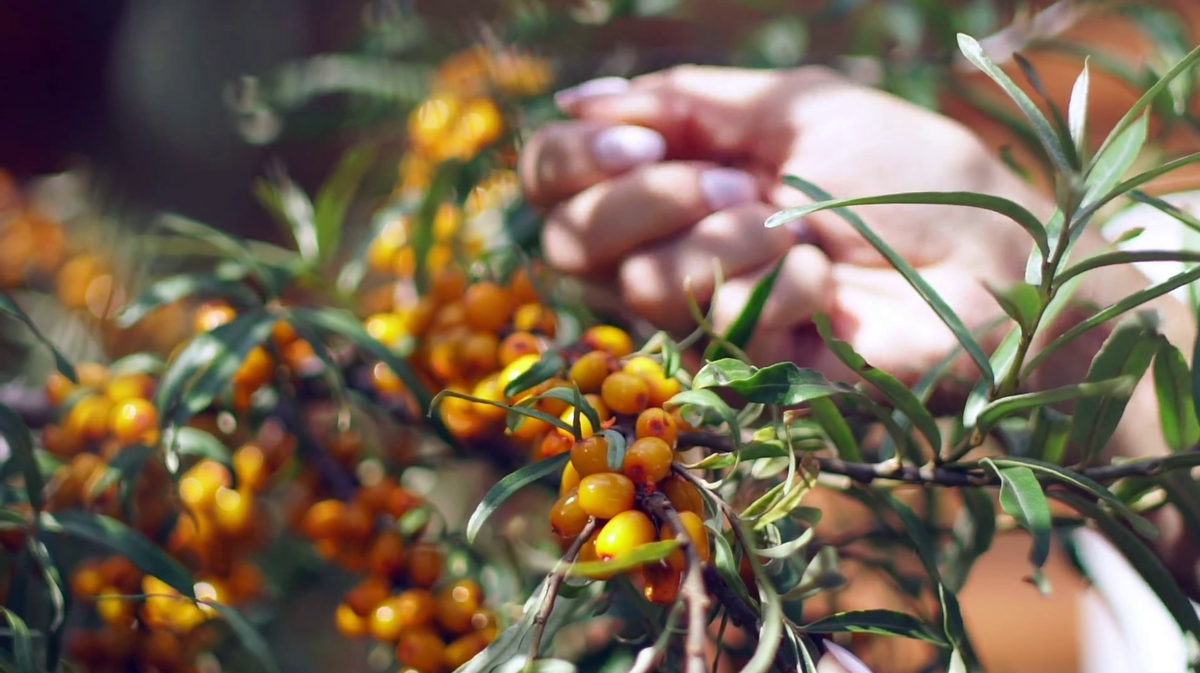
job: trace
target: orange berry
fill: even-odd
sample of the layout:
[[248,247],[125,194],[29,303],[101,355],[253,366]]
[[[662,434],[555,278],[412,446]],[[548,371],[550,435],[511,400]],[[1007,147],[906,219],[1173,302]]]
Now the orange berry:
[[466,291],[468,283],[468,279],[462,269],[455,266],[447,266],[433,275],[430,285],[431,294],[439,303],[449,303],[461,299]]
[[71,576],[71,591],[76,598],[83,600],[91,599],[100,593],[105,587],[105,579],[98,562],[94,560],[87,560],[74,570]]
[[445,645],[439,636],[429,629],[417,629],[405,633],[401,638],[396,648],[396,658],[402,665],[410,667],[421,673],[435,673],[443,668],[445,657]]
[[376,391],[382,395],[398,395],[407,389],[397,374],[386,363],[380,362],[374,365],[371,370],[371,378],[372,384]]
[[648,376],[644,376],[649,388],[649,405],[657,407],[661,407],[668,403],[673,397],[682,391],[682,385],[676,378],[671,378]]
[[[601,531],[597,530],[591,536],[581,547],[577,562],[582,563],[593,563],[603,561],[597,553],[597,543]],[[588,576],[602,580],[609,580],[618,573],[612,572],[607,573],[593,573]]]
[[390,273],[394,267],[396,258],[406,238],[403,221],[398,221],[384,228],[369,244],[366,255],[366,260],[369,268],[373,271],[383,274]]
[[251,493],[222,487],[215,493],[214,508],[214,521],[218,529],[227,535],[234,536],[241,535],[252,528],[256,511],[254,499]]
[[307,511],[301,521],[300,528],[308,538],[315,541],[332,538],[338,534],[346,508],[346,504],[340,500],[332,499],[326,499],[313,504]]
[[494,332],[474,332],[462,340],[459,344],[458,359],[460,367],[460,375],[469,380],[474,380],[497,369],[499,365],[498,354],[499,340]]
[[640,376],[665,377],[665,371],[661,363],[651,357],[643,355],[639,355],[632,358],[625,362],[622,368],[624,372]]
[[179,667],[183,654],[183,646],[178,636],[165,629],[152,629],[144,632],[141,642],[138,644],[136,656],[139,664],[143,664],[151,669],[166,672],[175,670]]
[[643,592],[646,599],[652,603],[663,605],[674,603],[679,595],[682,572],[678,569],[660,562],[645,565],[642,569],[645,585]]
[[506,367],[510,364],[523,356],[541,354],[541,345],[537,337],[527,331],[516,331],[505,338],[499,345],[498,356],[499,363],[502,367]]
[[637,440],[627,448],[622,469],[623,473],[636,483],[646,485],[657,483],[670,475],[674,452],[666,442],[656,437],[648,437]]
[[613,416],[611,410],[600,395],[590,393],[583,396],[584,400],[596,411],[597,415],[602,422],[607,420]]
[[402,487],[396,486],[389,491],[384,509],[389,514],[394,518],[398,519],[422,504],[420,499],[417,495]]
[[623,330],[614,326],[600,325],[588,329],[581,338],[582,343],[593,349],[604,351],[613,356],[619,358],[624,357],[633,352],[634,346],[631,337]]
[[456,582],[442,590],[437,597],[437,621],[443,630],[456,635],[461,635],[471,630],[473,617],[478,611],[483,599],[482,589],[477,582],[469,579],[464,579]]
[[124,400],[114,405],[109,417],[109,429],[112,435],[123,444],[141,443],[150,446],[157,445],[159,416],[155,406],[147,399],[134,398]]
[[390,595],[390,584],[385,578],[377,576],[369,576],[349,591],[343,602],[350,607],[356,615],[367,617]]
[[512,320],[514,329],[520,331],[541,334],[551,338],[555,335],[557,326],[557,318],[553,310],[538,303],[521,304],[515,311]]
[[90,395],[77,401],[68,413],[63,427],[71,432],[78,434],[86,443],[100,440],[107,436],[109,431],[109,417],[113,404],[107,397],[102,395]]
[[704,513],[704,503],[703,498],[695,486],[682,477],[675,475],[671,475],[659,483],[658,487],[667,498],[675,509],[680,512],[691,512],[701,517]]
[[[680,511],[679,515],[687,536],[695,547],[702,561],[707,562],[711,559],[711,547],[707,529],[701,517],[692,511]],[[670,537],[674,537],[678,534],[668,525],[664,527],[670,531]]]
[[404,315],[404,324],[407,332],[415,336],[423,336],[433,324],[438,311],[438,305],[432,297],[424,296],[417,300],[416,304]]
[[98,363],[88,362],[82,362],[75,365],[77,379],[80,386],[100,390],[106,388],[110,380],[110,373],[107,367]]
[[270,476],[265,454],[261,448],[254,444],[245,444],[235,451],[232,458],[232,463],[240,485],[255,492],[263,490],[269,482]]
[[446,202],[441,205],[435,215],[433,226],[434,238],[439,241],[446,241],[452,239],[459,230],[463,220],[463,213],[454,203]]
[[630,509],[616,514],[601,529],[596,540],[596,554],[602,560],[614,560],[631,553],[643,545],[657,541],[657,531],[653,523],[647,515],[637,510]]
[[275,364],[269,353],[263,347],[254,347],[249,353],[234,376],[232,380],[235,385],[244,386],[251,389],[256,389],[268,381],[271,377]]
[[645,409],[649,401],[649,387],[643,379],[631,374],[619,372],[610,375],[604,380],[601,390],[601,396],[605,404],[616,413],[630,415],[637,414]]
[[484,650],[491,643],[487,633],[481,632],[473,632],[465,635],[447,644],[444,655],[446,667],[451,670],[457,670]]
[[601,392],[603,384],[610,372],[610,355],[604,351],[596,350],[588,353],[577,359],[570,369],[568,376],[571,382],[575,383],[583,393],[592,393]]
[[409,556],[407,571],[408,577],[412,585],[427,589],[432,587],[437,581],[441,574],[444,561],[443,554],[437,547],[427,543],[422,543],[414,546]]
[[549,518],[552,529],[559,536],[567,539],[571,539],[579,535],[586,525],[589,516],[580,505],[578,491],[572,491],[560,497],[551,510]]
[[46,451],[58,457],[70,457],[84,449],[85,441],[77,430],[53,425],[46,425],[42,431],[42,444]]
[[393,258],[391,272],[396,278],[405,279],[410,278],[414,275],[416,268],[416,252],[414,248],[410,246],[404,246],[397,249],[395,256]]
[[475,329],[499,333],[506,326],[511,317],[515,307],[511,293],[506,289],[494,283],[482,282],[470,286],[465,293],[463,303],[466,313],[467,322]]
[[284,320],[277,320],[272,329],[272,339],[275,345],[281,348],[286,346],[294,342],[298,339],[298,335],[294,327],[288,322]]
[[522,304],[528,304],[538,302],[540,298],[534,283],[533,278],[528,267],[522,266],[515,271],[509,282],[509,286],[515,299]]
[[550,432],[545,435],[540,442],[539,447],[539,459],[547,458],[562,454],[572,450],[574,444],[573,440],[555,432]]
[[677,443],[679,431],[674,418],[662,408],[653,407],[645,410],[638,416],[635,426],[636,437],[640,439],[651,437],[662,438],[673,450]]
[[287,368],[294,373],[304,374],[313,371],[317,371],[319,367],[318,356],[311,343],[306,340],[298,339],[280,346],[282,359]]
[[69,379],[64,375],[56,371],[49,373],[46,381],[45,388],[47,399],[53,407],[57,407],[61,406],[69,394],[75,390],[77,386]]
[[594,474],[613,472],[608,462],[609,442],[603,435],[594,435],[574,444],[571,450],[571,459],[570,463],[581,478]]
[[133,620],[135,612],[135,604],[130,600],[124,599],[119,588],[109,586],[102,589],[95,597],[96,605],[96,611],[105,622],[111,625],[126,625]]
[[498,382],[501,386],[505,390],[511,383],[538,363],[541,359],[540,354],[529,354],[520,357],[506,365],[498,377]]
[[385,530],[376,537],[368,552],[367,562],[369,571],[374,574],[387,577],[393,576],[404,569],[406,558],[406,550],[402,537],[393,530]]
[[391,349],[396,348],[406,335],[406,328],[404,319],[396,313],[380,313],[368,317],[364,324],[364,329],[370,336]]
[[195,313],[193,325],[196,332],[201,333],[211,331],[222,325],[230,323],[236,318],[237,314],[233,308],[224,302],[207,302],[198,307]]
[[146,374],[132,373],[119,375],[111,379],[106,388],[106,395],[115,402],[119,402],[130,399],[151,399],[155,386],[154,380]]
[[364,544],[370,540],[375,528],[375,520],[369,509],[357,502],[349,503],[344,509],[339,528],[339,537],[342,541],[358,545]]
[[358,639],[366,636],[368,631],[368,619],[356,613],[350,606],[345,603],[340,603],[335,612],[335,627],[339,634],[349,639]]
[[636,492],[634,483],[624,475],[613,473],[599,473],[584,476],[579,485],[579,504],[586,513],[600,519],[610,519],[634,507]]
[[105,275],[107,265],[98,257],[85,254],[72,258],[61,267],[57,276],[57,295],[60,302],[65,308],[74,310],[86,308],[87,304],[87,290],[93,281]]
[[246,560],[241,560],[235,562],[229,574],[229,590],[235,602],[241,602],[251,600],[261,596],[265,585],[265,579],[261,569],[256,563]]
[[581,477],[571,462],[568,462],[564,468],[560,484],[560,496],[578,488],[581,481]]

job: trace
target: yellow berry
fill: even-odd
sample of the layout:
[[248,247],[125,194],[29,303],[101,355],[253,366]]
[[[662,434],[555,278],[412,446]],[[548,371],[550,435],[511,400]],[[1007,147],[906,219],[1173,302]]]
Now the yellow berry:
[[613,516],[600,531],[596,541],[596,553],[601,560],[616,560],[635,551],[642,546],[657,541],[657,531],[653,523],[647,515],[637,510],[630,509]]
[[614,473],[601,473],[584,476],[579,487],[579,504],[586,513],[600,519],[610,519],[625,511],[631,510],[634,506],[636,495],[635,485],[628,477]]

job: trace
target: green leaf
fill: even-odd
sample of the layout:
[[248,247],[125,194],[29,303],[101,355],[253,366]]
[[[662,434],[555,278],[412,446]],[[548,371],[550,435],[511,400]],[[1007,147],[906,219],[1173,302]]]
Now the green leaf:
[[616,430],[605,430],[598,434],[602,434],[608,443],[607,463],[612,472],[620,472],[623,467],[627,448],[627,444],[625,436]]
[[316,198],[314,221],[317,240],[322,262],[332,259],[337,253],[345,225],[345,217],[351,203],[363,179],[375,160],[377,153],[373,146],[364,144],[351,149],[344,153],[335,167],[318,192]]
[[0,404],[0,436],[7,442],[10,452],[9,461],[13,461],[23,475],[25,490],[29,502],[35,511],[40,511],[44,505],[43,495],[45,488],[44,479],[35,456],[32,436],[24,421],[18,413],[6,405]]
[[925,641],[941,647],[949,647],[943,635],[939,633],[929,624],[909,614],[883,609],[870,609],[835,613],[802,626],[805,633],[819,633],[828,634],[849,632],[910,638]]
[[991,462],[1002,468],[1022,466],[1072,487],[1078,491],[1084,491],[1104,502],[1126,521],[1135,532],[1149,539],[1155,539],[1158,534],[1156,527],[1147,520],[1137,514],[1111,492],[1107,487],[1084,475],[1074,471],[1031,458],[1010,456],[988,458]]
[[833,443],[839,457],[850,462],[861,462],[862,458],[861,450],[852,430],[837,407],[830,399],[812,399],[808,404],[814,418],[819,424]]
[[1125,194],[1133,201],[1150,206],[1180,222],[1194,231],[1200,231],[1200,219],[1188,212],[1162,199],[1150,195],[1140,190],[1134,190]]
[[173,214],[161,215],[157,222],[159,227],[183,236],[203,242],[220,253],[224,257],[239,262],[260,281],[268,293],[272,296],[278,295],[278,280],[274,274],[270,273],[243,242],[226,233],[204,224]]
[[[1094,202],[1082,208],[1073,220],[1074,223],[1085,223],[1101,208],[1118,197],[1136,190],[1160,177],[1200,161],[1200,152],[1196,152],[1159,165],[1154,168],[1134,176],[1118,184],[1102,196],[1098,197]],[[1083,230],[1081,226],[1074,228],[1076,232]],[[1078,236],[1077,232],[1072,236]]]
[[[958,206],[987,210],[1007,217],[1027,231],[1044,254],[1048,254],[1049,247],[1046,230],[1041,221],[1027,209],[1013,201],[999,197],[972,192],[912,192],[878,196],[836,199],[827,196],[817,202],[784,210],[773,215],[766,222],[766,227],[776,227],[820,211],[829,210],[841,211],[851,206],[912,204]],[[802,188],[793,183],[792,187]]]
[[1113,265],[1149,262],[1176,262],[1191,263],[1200,262],[1200,253],[1178,250],[1149,250],[1145,251],[1116,251],[1092,256],[1062,271],[1054,278],[1054,285],[1059,285],[1075,277],[1095,269]]
[[808,524],[807,528],[794,538],[772,547],[755,549],[753,553],[758,556],[770,559],[786,559],[791,558],[801,551],[807,548],[815,538],[816,528],[821,519],[823,514],[821,510],[816,508],[799,506],[792,506],[785,511],[778,507],[782,516],[774,516],[774,510],[760,518],[755,527],[759,529],[764,529],[773,522],[784,517],[803,520]]
[[1079,336],[1120,315],[1141,305],[1200,279],[1200,266],[1179,274],[1163,282],[1141,291],[1134,293],[1085,319],[1063,333],[1027,362],[1022,373],[1022,378],[1025,379],[1052,355]]
[[1030,450],[1030,457],[1044,461],[1052,465],[1061,465],[1065,456],[1067,443],[1070,427],[1070,417],[1047,407],[1040,407],[1035,410],[1031,423]]
[[[836,208],[835,212],[848,222],[859,234],[897,270],[948,327],[979,367],[983,378],[990,385],[994,384],[994,375],[986,354],[961,320],[920,274],[870,229],[863,220],[851,211],[844,208]],[[830,201],[832,197],[820,188],[794,176],[786,176],[782,179],[788,185],[801,191],[816,201]]]
[[748,402],[772,405],[793,406],[834,395],[858,393],[853,387],[843,384],[833,383],[814,370],[801,368],[790,362],[783,362],[761,368],[746,364],[737,359],[724,359],[707,363],[693,378],[693,389],[730,388]]
[[[159,382],[155,397],[155,406],[160,410],[160,425],[165,428],[174,420],[178,423],[186,421],[186,410],[183,405],[187,387],[197,381],[208,369],[219,366],[223,372],[233,365],[235,371],[245,357],[236,359],[232,344],[242,344],[266,316],[263,310],[253,310],[242,314],[230,322],[219,326],[208,332],[198,334],[187,343],[175,358]],[[179,417],[172,416],[179,409]]]
[[428,282],[426,268],[428,253],[434,242],[433,226],[439,207],[451,197],[452,191],[465,167],[459,161],[449,161],[438,166],[414,218],[414,225],[411,239],[416,261],[415,278],[419,292],[423,294],[427,291]]
[[959,48],[967,59],[999,85],[1018,107],[1030,123],[1041,144],[1057,169],[1063,173],[1069,173],[1073,170],[1058,137],[1050,123],[1024,91],[988,57],[977,40],[964,34],[958,34]]
[[35,338],[50,350],[54,358],[57,370],[73,382],[77,383],[78,381],[73,365],[59,349],[44,335],[32,320],[12,299],[8,294],[0,292],[0,313],[9,315],[25,324]]
[[1066,119],[1052,97],[1048,93],[1034,67],[1027,59],[1018,52],[1014,52],[1011,57],[1018,65],[1027,81],[1042,100],[1051,113],[1051,120],[1057,136],[1058,145],[1063,151],[1072,167],[1076,169],[1081,168],[1080,160],[1074,148],[1074,142]]
[[1148,107],[1170,86],[1171,82],[1186,72],[1200,60],[1200,46],[1190,52],[1167,72],[1152,86],[1147,90],[1114,127],[1100,148],[1098,156],[1103,154],[1109,145],[1115,142],[1133,124],[1142,117],[1142,112]]
[[1088,109],[1090,90],[1090,73],[1088,59],[1085,58],[1083,69],[1074,84],[1070,98],[1068,109],[1068,129],[1076,150],[1076,155],[1082,160],[1086,156],[1089,114]]
[[[576,415],[573,421],[578,421],[581,426],[581,418],[586,418],[592,425],[594,431],[601,427],[601,422],[598,413],[592,405],[577,392],[575,388],[557,387],[543,393],[520,402],[511,411],[518,413],[524,413],[516,409],[529,410],[541,399],[553,399],[563,401],[582,411],[582,416]],[[532,416],[544,420],[555,419],[557,426],[566,429],[576,436],[580,434],[581,428],[577,429],[572,425],[567,424],[559,418],[539,411],[540,416]],[[511,422],[517,419],[510,413],[509,429],[515,429],[518,423]]]
[[983,488],[963,488],[959,492],[964,502],[952,531],[952,544],[946,555],[943,571],[944,582],[952,591],[959,592],[966,583],[974,563],[990,549],[996,533],[996,511],[991,497]]
[[420,406],[423,413],[428,413],[430,409],[431,399],[422,380],[412,369],[406,360],[398,356],[379,341],[370,336],[360,322],[351,313],[328,309],[294,308],[291,313],[294,319],[304,323],[322,334],[335,334],[349,340],[362,351],[385,364],[397,375],[408,390],[413,394]]
[[226,279],[212,273],[183,273],[164,278],[151,284],[134,300],[122,308],[115,318],[117,325],[123,328],[128,328],[135,325],[157,309],[197,294],[228,299],[240,306],[255,306],[260,304],[259,298],[239,279]]
[[[1150,365],[1158,344],[1157,326],[1151,314],[1140,314],[1121,322],[1111,334],[1094,358],[1086,378],[1087,382],[1094,383],[1120,377],[1130,377],[1135,381],[1140,380]],[[1082,460],[1085,465],[1106,445],[1119,423],[1129,399],[1129,395],[1112,394],[1104,397],[1087,397],[1080,400],[1075,410],[1069,442],[1084,452]]]
[[112,377],[130,374],[144,374],[154,376],[161,375],[166,368],[166,363],[161,357],[152,353],[143,352],[130,354],[112,363],[109,367],[109,372]]
[[1153,371],[1156,393],[1158,398],[1160,421],[1165,440],[1172,451],[1184,451],[1200,442],[1200,431],[1192,388],[1192,374],[1180,350],[1163,338],[1154,357]]
[[[218,396],[230,389],[232,381],[252,350],[261,345],[269,338],[278,318],[263,311],[253,311],[245,313],[229,325],[237,324],[238,328],[222,334],[218,348],[203,371],[182,393],[181,403],[173,417],[174,424],[181,425],[194,415],[209,407]],[[161,408],[174,408],[174,400],[163,400],[167,403]]]
[[5,607],[0,608],[9,624],[11,631],[13,657],[17,673],[38,673],[34,658],[31,634],[25,621],[16,613]]
[[1116,195],[1106,197],[1125,175],[1142,151],[1148,136],[1148,118],[1144,115],[1132,125],[1109,147],[1098,154],[1086,180],[1087,191],[1080,205],[1081,212],[1086,212],[1096,204],[1111,200]]
[[664,559],[682,545],[678,539],[668,539],[639,546],[634,551],[611,560],[573,563],[563,568],[563,574],[570,576],[576,576],[594,578],[603,578],[616,573],[628,571],[646,564]]
[[1038,392],[1021,394],[1000,398],[986,405],[980,412],[975,422],[980,431],[990,430],[1002,419],[1023,411],[1040,408],[1047,405],[1093,397],[1116,396],[1129,397],[1136,385],[1137,379],[1131,376],[1122,376],[1108,380],[1070,385]]
[[129,494],[135,480],[141,473],[147,462],[154,454],[153,450],[143,445],[132,445],[124,448],[108,462],[103,476],[93,485],[90,493],[94,497],[115,484],[122,482],[125,494]]
[[985,289],[991,294],[1007,315],[1011,317],[1020,327],[1024,333],[1031,333],[1035,328],[1042,309],[1042,300],[1037,288],[1025,282],[1019,282],[1009,288],[1001,289],[985,284]]
[[843,363],[877,389],[900,411],[915,425],[926,438],[935,453],[941,450],[942,442],[940,431],[934,418],[915,394],[892,375],[871,365],[847,343],[838,339],[833,335],[831,323],[826,315],[818,314],[813,317],[813,322],[826,345]]
[[741,431],[736,414],[717,394],[710,390],[686,390],[677,394],[665,403],[663,407],[678,407],[685,411],[690,407],[695,407],[705,411],[713,411],[728,425],[730,438],[736,445],[740,444],[740,435]]
[[[780,597],[772,585],[761,564],[751,554],[750,563],[755,575],[760,600],[762,623],[758,636],[758,643],[750,659],[743,664],[741,673],[767,673],[774,669],[775,658],[782,641],[784,631],[782,604]],[[732,525],[741,526],[739,522],[732,522]]]
[[244,650],[255,658],[265,673],[281,673],[278,665],[267,642],[248,620],[236,609],[230,606],[215,602],[201,601],[218,612],[234,633]]
[[192,578],[184,567],[139,533],[117,520],[101,514],[79,510],[67,510],[53,513],[42,512],[39,521],[41,528],[46,531],[90,541],[126,558],[144,572],[161,580],[187,598],[195,599]]
[[503,478],[490,489],[468,520],[466,528],[466,537],[469,543],[473,543],[484,523],[504,502],[517,492],[540,479],[564,467],[570,456],[568,452],[523,467]]
[[559,374],[565,366],[565,361],[560,353],[556,351],[548,351],[542,355],[541,359],[528,370],[518,376],[506,386],[504,392],[505,396],[511,398],[552,378]]
[[1033,545],[1030,555],[1030,560],[1036,568],[1041,568],[1049,557],[1051,546],[1052,518],[1047,499],[1037,478],[1029,467],[1017,466],[1002,469],[986,457],[982,462],[991,468],[1001,480],[999,500],[1003,510],[1018,521],[1033,537]]
[[[777,262],[770,272],[756,283],[742,311],[725,332],[723,341],[739,349],[744,349],[753,337],[763,310],[786,260],[785,256]],[[715,360],[732,356],[720,341],[715,341],[705,350],[705,360]]]
[[257,181],[254,187],[254,194],[261,204],[292,238],[302,259],[309,265],[315,265],[321,256],[314,218],[314,210],[312,202],[302,188],[292,181],[280,165],[275,164],[268,179]]
[[1186,594],[1153,550],[1106,511],[1084,497],[1068,492],[1053,493],[1054,498],[1068,505],[1081,514],[1093,520],[1104,534],[1131,564],[1171,614],[1184,632],[1200,642],[1200,617]]

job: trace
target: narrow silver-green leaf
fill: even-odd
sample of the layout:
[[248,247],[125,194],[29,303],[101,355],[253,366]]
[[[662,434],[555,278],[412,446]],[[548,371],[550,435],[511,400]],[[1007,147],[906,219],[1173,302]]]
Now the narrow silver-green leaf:
[[5,607],[0,607],[9,625],[11,633],[13,658],[17,673],[40,673],[35,662],[31,633],[25,621],[16,613]]
[[1089,116],[1088,112],[1090,91],[1090,72],[1088,59],[1085,58],[1082,71],[1074,83],[1068,106],[1068,126],[1071,137],[1075,145],[1077,155],[1081,161],[1085,160],[1087,148],[1088,122]]
[[989,459],[984,459],[984,464],[988,465],[997,474],[1001,481],[999,500],[1003,510],[1018,521],[1033,537],[1033,545],[1030,555],[1030,560],[1036,568],[1041,568],[1048,558],[1051,548],[1052,518],[1047,499],[1041,485],[1035,475],[1029,468],[1022,466],[1000,468]]
[[730,358],[709,362],[697,373],[692,384],[694,389],[729,388],[748,402],[772,405],[792,406],[835,395],[856,393],[853,387],[830,381],[816,371],[801,368],[790,362],[784,362],[761,368]]
[[1163,337],[1154,358],[1153,371],[1155,385],[1159,406],[1160,422],[1164,437],[1169,447],[1175,452],[1187,450],[1200,442],[1200,423],[1197,419],[1192,388],[1192,374],[1182,352]]
[[118,325],[125,328],[135,325],[157,309],[195,295],[228,299],[241,306],[253,306],[259,303],[259,299],[240,278],[223,278],[213,273],[183,273],[164,278],[151,284],[134,300],[121,309],[115,319]]
[[729,327],[722,340],[715,340],[705,352],[705,360],[714,360],[733,356],[722,344],[729,344],[739,349],[744,349],[752,338],[757,328],[762,313],[787,258],[781,258],[767,275],[756,283],[742,311]]
[[73,382],[78,381],[73,364],[40,330],[28,315],[16,303],[8,294],[0,292],[0,314],[6,314],[24,323],[34,337],[41,343],[49,349],[55,361],[56,369]]
[[977,427],[982,431],[988,431],[1004,418],[1026,410],[1039,408],[1047,405],[1093,397],[1100,397],[1112,395],[1129,397],[1137,382],[1135,378],[1128,376],[1122,376],[1108,380],[1070,385],[1033,393],[1026,393],[1000,398],[986,405],[979,414],[976,420]]
[[258,631],[236,608],[216,602],[206,602],[202,603],[218,612],[236,636],[242,648],[257,661],[265,673],[280,673],[279,667],[267,642]]
[[1008,316],[1012,318],[1021,328],[1023,332],[1028,333],[1033,330],[1042,308],[1042,299],[1037,288],[1025,282],[1019,282],[1007,288],[997,288],[985,284],[985,288],[997,302]]
[[948,646],[943,634],[935,630],[933,626],[909,614],[883,609],[868,609],[835,613],[804,625],[803,630],[808,633],[864,633],[876,635],[896,636],[921,640],[942,647]]
[[364,144],[353,148],[344,153],[316,196],[314,220],[319,251],[322,262],[332,259],[337,253],[345,226],[345,217],[351,203],[363,179],[375,160],[376,150],[373,146]]
[[1055,277],[1054,285],[1060,285],[1075,277],[1095,269],[1114,265],[1150,262],[1174,262],[1193,263],[1200,262],[1200,253],[1181,250],[1145,250],[1141,251],[1116,251],[1092,256],[1064,270]]
[[861,450],[851,428],[837,407],[830,399],[812,399],[808,404],[814,418],[820,425],[832,442],[837,450],[838,456],[844,460],[852,462],[858,462],[862,460]]
[[506,501],[517,492],[540,479],[564,467],[571,456],[568,452],[530,464],[511,473],[502,479],[488,491],[467,522],[466,535],[468,542],[473,543],[480,530],[489,517]]
[[1102,200],[1107,201],[1106,196],[1124,177],[1139,156],[1146,142],[1148,134],[1148,118],[1143,116],[1125,130],[1123,134],[1097,156],[1086,181],[1087,191],[1080,205],[1082,211],[1091,208]]
[[10,454],[7,460],[12,461],[23,476],[25,490],[29,502],[35,510],[41,510],[44,504],[45,483],[35,455],[33,441],[30,431],[21,416],[14,410],[6,405],[0,404],[0,435],[7,443]]

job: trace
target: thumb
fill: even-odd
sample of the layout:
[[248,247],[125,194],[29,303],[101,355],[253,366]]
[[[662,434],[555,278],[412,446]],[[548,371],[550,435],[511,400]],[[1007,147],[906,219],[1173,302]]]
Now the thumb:
[[692,156],[697,154],[738,156],[758,149],[755,141],[762,128],[761,120],[755,122],[763,103],[771,99],[786,82],[786,75],[780,71],[754,70],[699,66],[679,66],[630,80],[606,78],[585,83],[557,94],[556,102],[565,113],[577,118],[606,123],[644,126],[656,130],[665,137],[672,155]]

